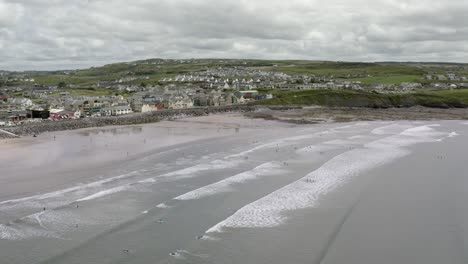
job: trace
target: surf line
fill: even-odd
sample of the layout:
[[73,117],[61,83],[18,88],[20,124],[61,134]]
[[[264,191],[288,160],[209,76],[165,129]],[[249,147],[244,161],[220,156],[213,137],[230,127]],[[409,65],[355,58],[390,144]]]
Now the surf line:
[[226,219],[207,230],[207,233],[222,232],[224,228],[250,228],[275,227],[285,222],[288,218],[284,212],[312,207],[316,207],[321,199],[355,177],[364,172],[394,161],[411,153],[406,147],[419,143],[436,142],[441,135],[448,136],[447,133],[439,132],[428,126],[420,126],[404,130],[401,134],[394,135],[365,144],[364,148],[351,150],[336,156],[314,171],[297,181],[283,187],[243,207]]

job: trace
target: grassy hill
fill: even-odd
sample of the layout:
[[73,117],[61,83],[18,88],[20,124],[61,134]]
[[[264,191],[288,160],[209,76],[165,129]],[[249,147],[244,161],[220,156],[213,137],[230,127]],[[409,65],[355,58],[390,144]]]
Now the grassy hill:
[[468,64],[432,63],[392,63],[388,62],[376,63],[348,62],[315,61],[295,60],[247,60],[213,59],[170,60],[152,59],[139,61],[116,63],[87,69],[66,71],[32,72],[26,73],[35,79],[35,83],[41,85],[55,85],[60,82],[76,85],[87,86],[93,85],[98,81],[108,81],[131,76],[148,76],[149,80],[138,80],[134,83],[144,83],[148,84],[157,83],[161,78],[174,76],[180,74],[187,74],[199,71],[203,71],[209,68],[242,66],[260,70],[282,72],[293,75],[313,75],[334,77],[339,79],[348,75],[359,74],[367,77],[350,78],[350,80],[360,81],[366,84],[379,83],[398,84],[402,82],[419,82],[426,72],[443,73],[450,71],[468,75]]
[[365,92],[345,90],[311,90],[307,91],[290,91],[286,92],[278,91],[274,92],[276,98],[263,101],[259,104],[268,105],[315,105],[335,107],[367,107],[378,108],[401,107],[409,107],[418,105],[427,107],[446,108],[463,108],[468,107],[468,90],[432,91],[422,91],[417,93],[407,94],[382,94],[370,92]]

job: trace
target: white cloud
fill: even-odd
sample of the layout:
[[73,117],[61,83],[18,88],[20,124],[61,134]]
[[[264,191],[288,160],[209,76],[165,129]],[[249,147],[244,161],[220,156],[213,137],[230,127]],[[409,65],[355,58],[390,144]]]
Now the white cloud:
[[19,20],[23,14],[23,10],[21,5],[17,4],[4,2],[3,0],[0,0],[0,29],[2,28],[14,26]]
[[220,0],[64,0],[0,0],[0,68],[11,69],[71,68],[97,65],[118,61],[157,57],[175,58],[208,57],[294,59],[361,60],[395,60],[450,61],[467,62],[468,52],[465,44],[468,39],[468,25],[464,16],[468,11],[468,2],[464,0],[439,1],[421,0],[382,0],[378,1],[362,0],[240,0],[236,1]]

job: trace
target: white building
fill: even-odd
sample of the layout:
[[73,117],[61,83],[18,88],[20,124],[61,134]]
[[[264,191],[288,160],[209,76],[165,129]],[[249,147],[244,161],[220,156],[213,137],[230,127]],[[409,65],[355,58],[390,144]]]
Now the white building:
[[157,111],[159,110],[157,106],[155,105],[144,104],[141,109],[141,112],[144,113],[150,112]]
[[103,115],[112,116],[116,116],[128,114],[133,113],[133,112],[130,106],[113,106],[105,108],[102,109]]
[[181,109],[190,108],[194,106],[194,101],[188,98],[174,97],[176,98],[171,98],[169,101],[169,109]]

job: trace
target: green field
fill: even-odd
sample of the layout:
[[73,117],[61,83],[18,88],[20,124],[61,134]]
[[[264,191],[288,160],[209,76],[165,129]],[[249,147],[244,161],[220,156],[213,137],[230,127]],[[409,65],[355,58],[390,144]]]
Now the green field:
[[399,74],[401,75],[395,74],[396,75],[388,74],[381,74],[381,76],[362,78],[352,78],[347,80],[352,81],[359,81],[364,84],[400,84],[406,82],[421,82],[421,76],[419,75],[411,75]]

